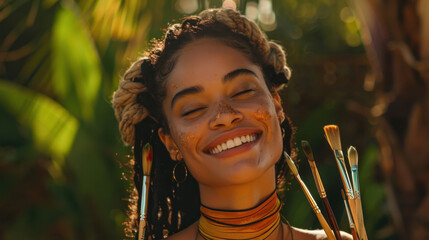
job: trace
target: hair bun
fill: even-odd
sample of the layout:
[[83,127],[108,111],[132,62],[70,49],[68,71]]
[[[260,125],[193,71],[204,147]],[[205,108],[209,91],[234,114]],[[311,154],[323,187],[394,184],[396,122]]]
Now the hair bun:
[[278,73],[273,76],[272,81],[273,82],[275,86],[279,86],[283,84],[287,84],[288,82],[288,78],[286,76],[285,72],[281,71],[283,72]]
[[148,58],[144,58],[140,66],[141,76],[137,78],[134,79],[135,82],[139,82],[145,85],[146,86],[153,84],[154,80],[154,71],[153,66],[150,59]]

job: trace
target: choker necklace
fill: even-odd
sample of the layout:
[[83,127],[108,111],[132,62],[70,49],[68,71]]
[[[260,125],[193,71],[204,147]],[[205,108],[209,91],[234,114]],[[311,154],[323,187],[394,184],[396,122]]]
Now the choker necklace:
[[247,239],[254,239],[260,240],[265,239],[280,225],[280,213],[281,203],[277,196],[276,191],[274,191],[269,197],[256,207],[244,210],[222,210],[214,209],[201,205],[201,217],[199,223],[198,232],[205,240],[219,240],[230,239],[234,240]]

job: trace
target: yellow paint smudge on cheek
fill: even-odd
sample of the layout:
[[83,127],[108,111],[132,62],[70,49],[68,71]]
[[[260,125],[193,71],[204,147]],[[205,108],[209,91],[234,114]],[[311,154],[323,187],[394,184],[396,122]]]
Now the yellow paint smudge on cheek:
[[192,133],[184,132],[180,132],[179,135],[179,143],[182,148],[186,148],[193,145],[194,144],[196,140],[196,136]]

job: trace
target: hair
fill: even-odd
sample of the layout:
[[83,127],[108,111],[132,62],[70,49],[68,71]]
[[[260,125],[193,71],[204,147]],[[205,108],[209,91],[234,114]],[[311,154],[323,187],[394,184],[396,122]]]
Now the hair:
[[[172,173],[176,163],[170,157],[168,152],[158,136],[158,129],[162,128],[168,134],[169,128],[162,109],[162,102],[165,98],[166,86],[166,79],[174,67],[178,56],[179,50],[196,40],[204,38],[214,38],[233,48],[238,50],[254,63],[261,67],[268,88],[272,94],[276,94],[287,82],[292,73],[286,63],[285,53],[280,45],[268,40],[266,36],[254,22],[232,9],[210,9],[202,12],[197,16],[189,16],[184,18],[182,23],[169,26],[163,39],[153,42],[153,46],[127,70],[120,82],[117,90],[113,95],[112,103],[123,141],[128,145],[134,145],[134,159],[141,159],[143,145],[148,142],[153,146],[153,162],[149,192],[147,220],[147,235],[152,239],[160,239],[184,229],[198,219],[200,215],[199,208],[200,204],[198,184],[190,173],[185,182],[178,184],[173,180]],[[127,237],[136,237],[141,196],[142,180],[142,165],[141,161],[132,160],[134,172],[133,178],[135,187],[131,193],[129,201],[129,218],[126,224],[125,231]],[[283,150],[291,154],[291,144],[293,133],[291,121],[287,118],[281,125],[284,130],[283,137]],[[286,164],[282,157],[276,164],[276,180],[278,188],[284,184]]]

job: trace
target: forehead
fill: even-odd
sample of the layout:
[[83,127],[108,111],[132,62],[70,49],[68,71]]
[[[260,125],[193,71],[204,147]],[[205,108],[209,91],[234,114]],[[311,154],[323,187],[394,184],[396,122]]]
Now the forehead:
[[210,38],[206,38],[197,40],[186,46],[178,52],[178,54],[175,65],[167,80],[167,92],[175,89],[198,84],[204,84],[204,82],[223,78],[228,73],[239,68],[260,69],[245,54],[234,48],[228,46],[223,42],[219,40]]

